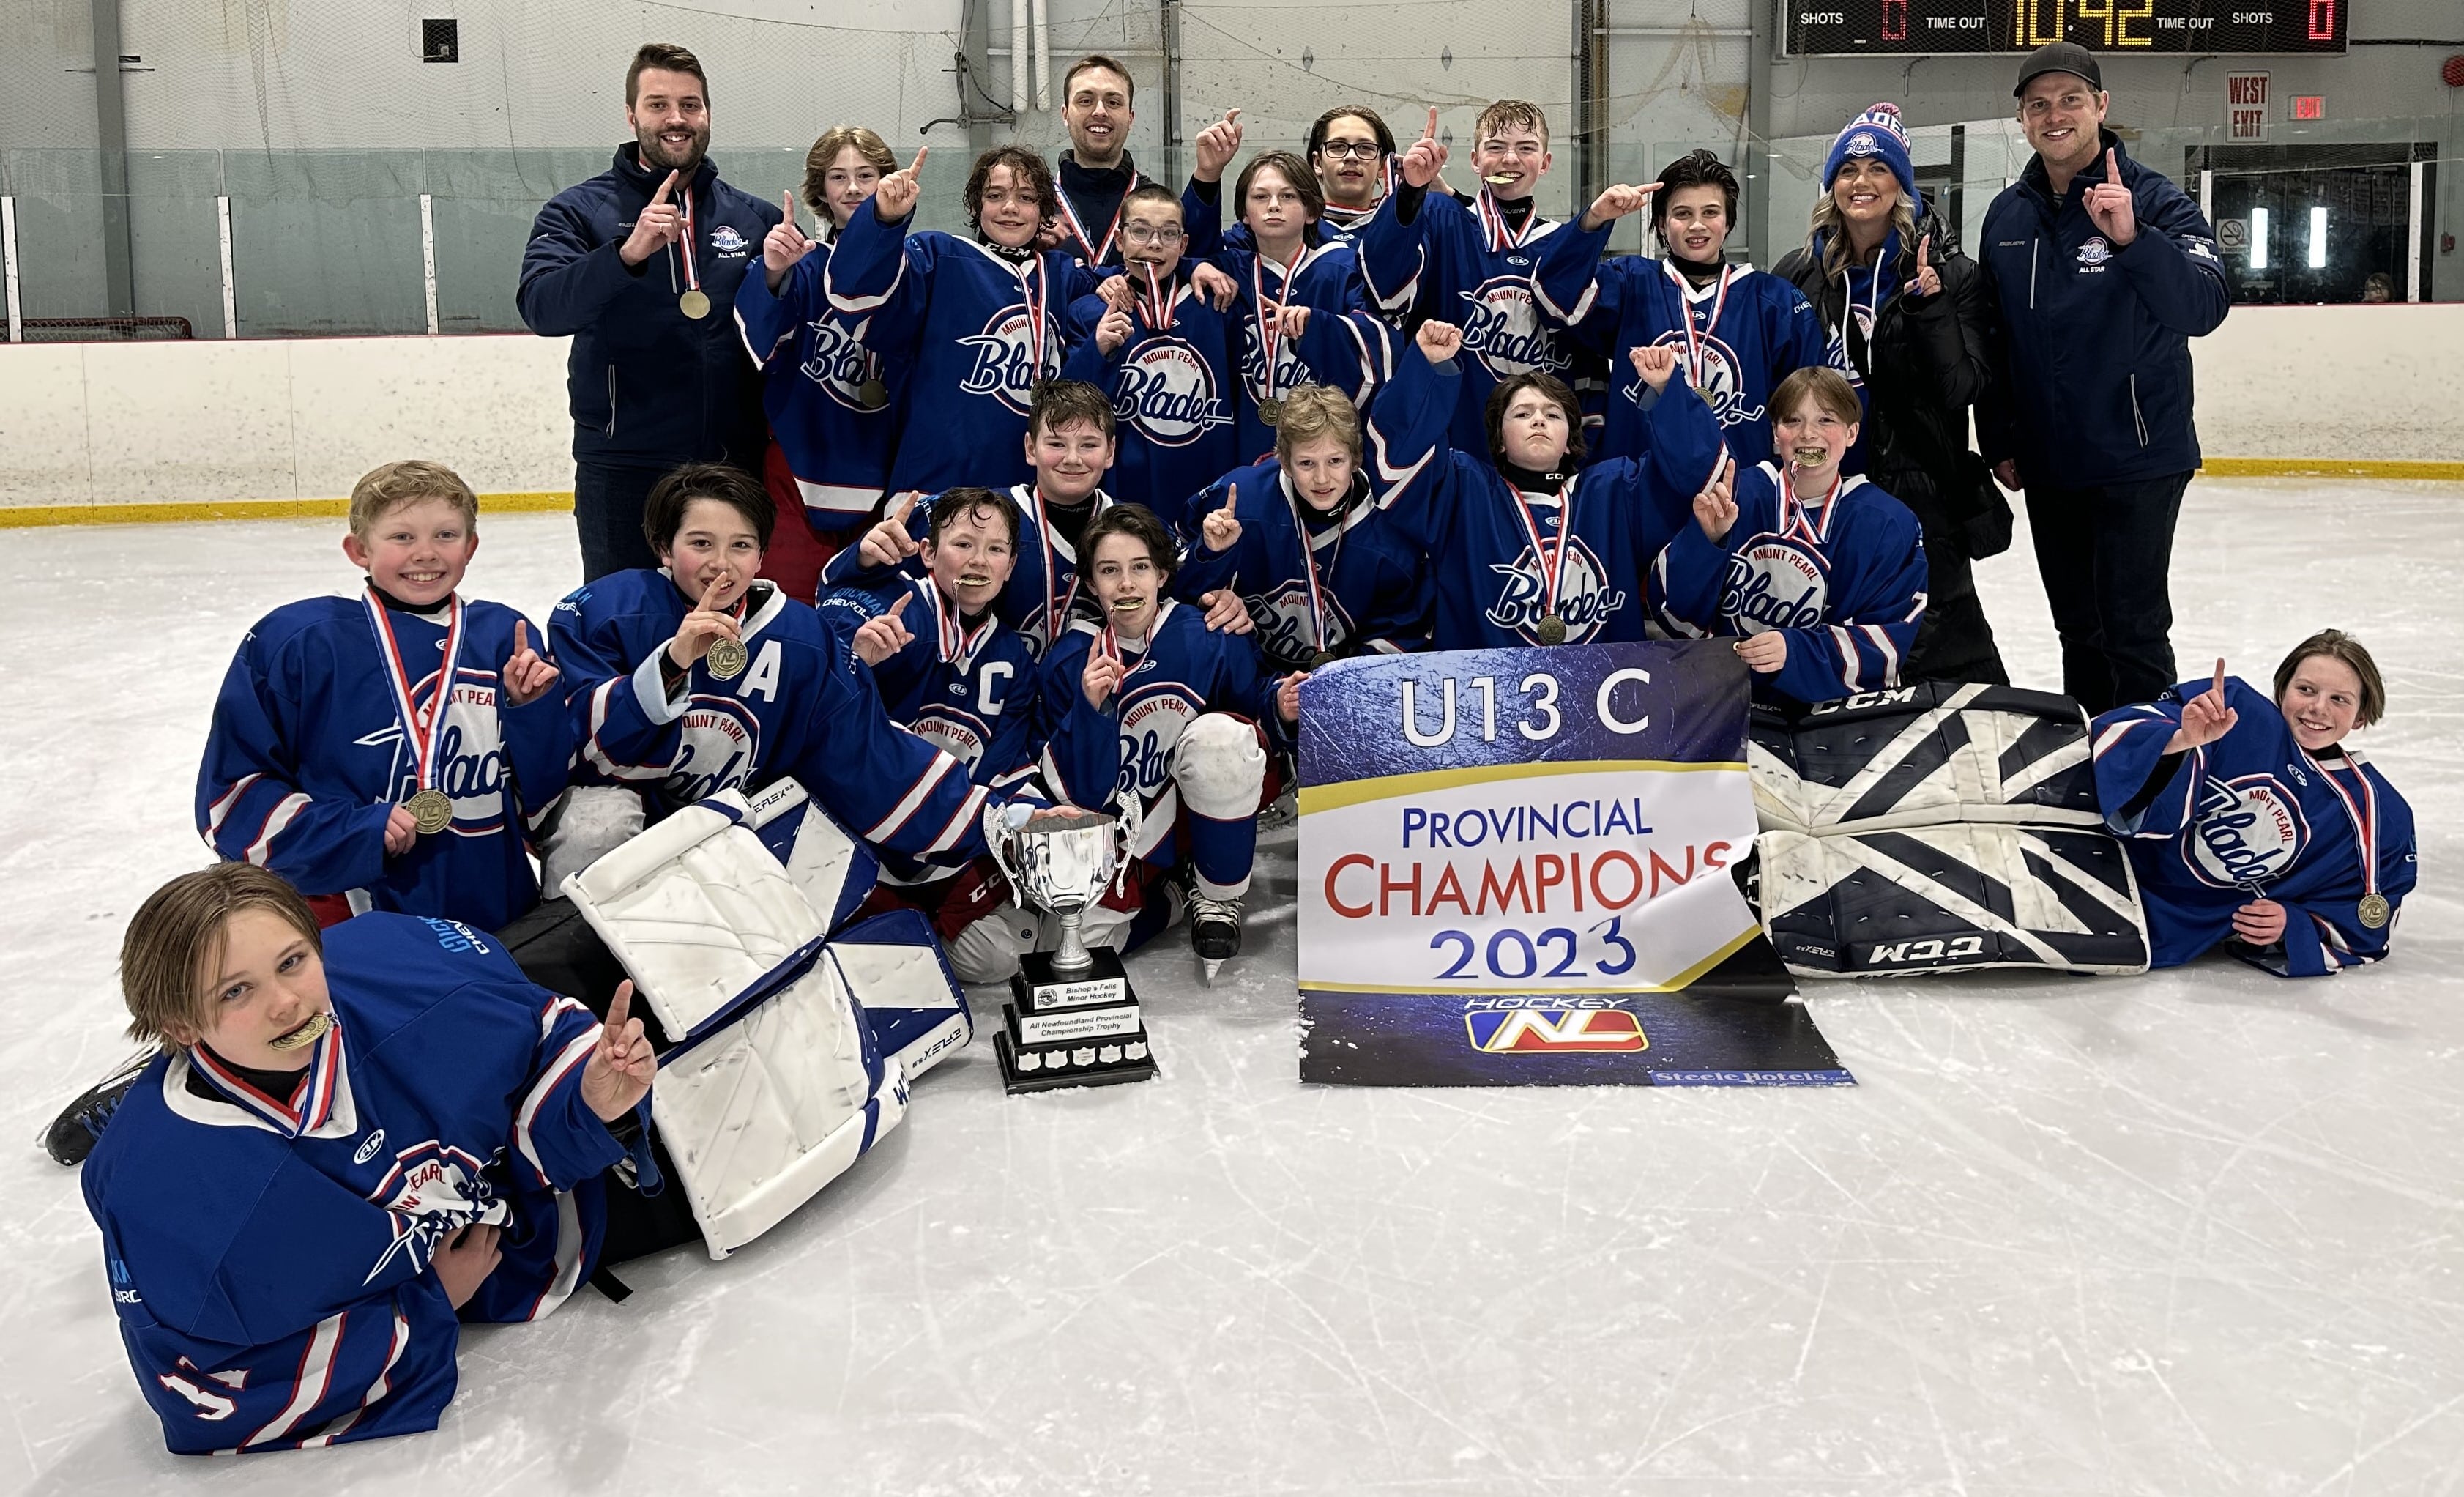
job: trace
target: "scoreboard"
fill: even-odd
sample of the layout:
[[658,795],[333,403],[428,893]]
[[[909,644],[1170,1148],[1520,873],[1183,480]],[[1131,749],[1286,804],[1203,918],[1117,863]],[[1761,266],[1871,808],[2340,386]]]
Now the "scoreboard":
[[2353,0],[1782,0],[1787,53],[1801,55],[1965,54],[2024,54],[2057,41],[2072,41],[2099,54],[2163,53],[2215,54],[2343,54],[2347,50],[2346,11]]

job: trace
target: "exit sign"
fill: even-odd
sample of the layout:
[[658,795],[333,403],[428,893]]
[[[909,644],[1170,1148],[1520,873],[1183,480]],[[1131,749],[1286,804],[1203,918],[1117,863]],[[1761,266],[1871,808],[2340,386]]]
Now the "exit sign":
[[2297,121],[2323,121],[2323,96],[2296,96],[2293,99],[2292,118]]

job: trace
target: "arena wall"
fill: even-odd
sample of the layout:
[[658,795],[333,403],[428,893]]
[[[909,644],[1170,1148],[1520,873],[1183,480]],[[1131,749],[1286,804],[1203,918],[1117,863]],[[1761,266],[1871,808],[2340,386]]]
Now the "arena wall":
[[[414,454],[450,463],[496,507],[564,507],[572,484],[563,393],[563,340],[508,337],[232,341],[118,345],[27,345],[0,352],[0,525],[314,512],[328,510],[367,468]],[[2199,427],[2212,469],[2235,473],[2321,472],[2464,478],[2464,436],[2453,427],[2453,390],[2464,386],[2464,305],[2237,308],[2215,335],[2196,341]]]

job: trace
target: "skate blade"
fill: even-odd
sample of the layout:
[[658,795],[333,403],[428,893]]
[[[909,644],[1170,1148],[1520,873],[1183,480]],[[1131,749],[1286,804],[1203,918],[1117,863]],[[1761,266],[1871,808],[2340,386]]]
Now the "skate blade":
[[1199,963],[1202,985],[1212,988],[1215,984],[1217,977],[1227,958],[1200,958]]

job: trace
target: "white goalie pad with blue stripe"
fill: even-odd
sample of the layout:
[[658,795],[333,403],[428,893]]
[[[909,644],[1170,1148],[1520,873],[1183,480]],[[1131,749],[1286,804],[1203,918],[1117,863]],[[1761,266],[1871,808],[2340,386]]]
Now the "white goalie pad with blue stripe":
[[905,1114],[908,1072],[877,1044],[862,1000],[867,992],[914,1004],[913,993],[938,987],[958,1002],[933,948],[920,965],[911,944],[887,933],[857,940],[842,955],[829,940],[832,923],[861,903],[873,879],[871,856],[791,785],[792,795],[769,791],[753,803],[729,790],[677,812],[566,879],[564,891],[633,979],[639,993],[671,1039],[652,1091],[652,1115],[713,1256],[720,1259],[776,1224],[845,1171]]
[[911,1082],[968,1044],[973,1034],[972,1012],[927,917],[910,908],[878,915],[845,928],[826,946],[863,1012],[881,1053],[894,1061]]

